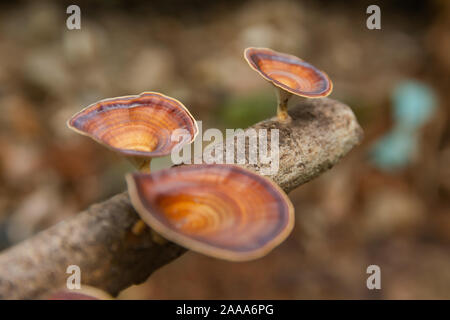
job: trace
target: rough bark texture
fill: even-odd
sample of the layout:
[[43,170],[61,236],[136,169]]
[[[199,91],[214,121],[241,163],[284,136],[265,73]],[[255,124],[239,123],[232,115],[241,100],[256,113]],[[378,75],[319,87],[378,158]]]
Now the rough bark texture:
[[[78,265],[81,269],[82,283],[104,289],[114,295],[133,284],[141,283],[157,269],[173,260],[187,250],[170,242],[162,244],[153,237],[150,228],[137,237],[130,231],[139,218],[130,203],[127,192],[115,196],[80,213],[71,219],[60,223],[5,251],[0,254],[0,299],[38,298],[54,289],[64,286],[68,276],[66,270],[69,265]],[[282,123],[270,118],[251,127],[254,128],[279,129],[279,171],[269,176],[287,192],[308,181],[330,168],[362,140],[362,131],[350,108],[336,101],[329,99],[304,100],[289,111],[293,121]],[[243,167],[260,173],[265,166],[261,164],[247,165]]]

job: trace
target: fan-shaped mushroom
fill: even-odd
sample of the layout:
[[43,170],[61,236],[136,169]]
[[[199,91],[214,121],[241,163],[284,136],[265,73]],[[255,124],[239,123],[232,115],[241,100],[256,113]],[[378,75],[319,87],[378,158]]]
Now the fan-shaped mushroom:
[[110,149],[123,155],[133,162],[141,171],[150,171],[150,163],[152,158],[168,155],[179,141],[171,141],[171,134],[177,129],[184,129],[190,134],[190,140],[182,143],[191,143],[199,131],[194,118],[183,104],[177,100],[156,92],[144,92],[139,95],[119,97],[102,100],[87,107],[73,116],[68,122],[68,127],[81,134],[86,135]]
[[234,165],[207,165],[203,164],[177,167],[160,171],[150,174],[131,174],[127,176],[128,188],[132,203],[142,219],[160,235],[182,246],[204,254],[223,259],[236,261],[251,260],[265,255],[284,240],[292,230],[294,221],[294,212],[292,204],[286,194],[271,180]]
[[64,288],[54,291],[46,297],[46,300],[111,300],[114,298],[104,291],[100,289],[86,285],[82,285],[82,289],[75,289],[69,290],[71,289]]
[[276,88],[278,101],[277,114],[279,120],[286,120],[290,118],[287,112],[287,104],[292,94],[303,97],[310,98],[318,98],[327,96],[331,93],[333,85],[327,74],[319,70],[310,64],[295,56],[278,52],[265,48],[250,48],[245,49],[244,56],[250,67],[256,71],[265,79],[273,84]]

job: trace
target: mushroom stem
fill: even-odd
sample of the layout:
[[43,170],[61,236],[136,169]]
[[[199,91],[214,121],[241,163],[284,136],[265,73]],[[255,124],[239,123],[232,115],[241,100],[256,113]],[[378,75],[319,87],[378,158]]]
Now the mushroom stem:
[[292,94],[286,91],[279,88],[276,88],[277,98],[277,116],[280,121],[287,121],[291,119],[287,112],[288,106],[288,102]]
[[147,226],[144,221],[140,219],[134,224],[131,230],[134,235],[138,236],[142,234],[147,227]]
[[140,157],[134,156],[128,156],[130,157],[126,157],[128,161],[130,161],[132,164],[139,172],[144,173],[151,173],[151,160],[153,159]]
[[[133,158],[132,161],[136,166],[141,173],[151,174],[151,159],[147,159],[143,160],[138,158]],[[139,219],[133,226],[131,230],[134,235],[138,236],[142,235],[147,228],[147,226],[143,220]]]
[[151,160],[144,160],[143,162],[142,160],[139,166],[138,169],[141,173],[151,173]]
[[[150,174],[151,172],[151,159],[147,159],[143,160],[141,159],[133,158],[133,163],[135,163],[141,173]],[[146,223],[141,219],[139,219],[133,226],[131,230],[134,235],[139,236],[143,234],[146,229],[148,229],[148,227]],[[168,242],[167,240],[158,234],[153,230],[150,230],[153,241],[161,245],[163,245]]]
[[154,242],[160,245],[164,245],[165,244],[169,241],[167,240],[152,229],[148,228],[147,224],[141,219],[140,219],[132,226],[131,231],[135,236],[139,236],[143,235],[145,230],[150,229],[151,237]]

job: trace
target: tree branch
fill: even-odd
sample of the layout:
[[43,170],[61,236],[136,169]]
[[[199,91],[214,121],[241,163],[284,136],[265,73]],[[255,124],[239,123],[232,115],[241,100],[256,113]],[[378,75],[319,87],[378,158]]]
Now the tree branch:
[[[0,256],[0,299],[11,299],[37,298],[51,290],[64,286],[67,278],[66,270],[69,265],[78,265],[81,269],[82,283],[104,289],[114,295],[131,285],[143,282],[157,269],[173,260],[187,250],[170,242],[162,244],[154,239],[150,228],[137,237],[130,231],[139,218],[130,203],[127,192],[117,195],[99,204],[94,205],[70,219],[62,222],[3,252]],[[279,144],[280,159],[278,172],[269,176],[287,192],[312,179],[331,167],[361,141],[363,134],[351,109],[343,104],[327,98],[306,100],[289,111],[293,121],[284,124],[272,119],[263,121],[251,127],[257,129],[279,129]],[[253,171],[260,172],[264,165],[242,165]]]

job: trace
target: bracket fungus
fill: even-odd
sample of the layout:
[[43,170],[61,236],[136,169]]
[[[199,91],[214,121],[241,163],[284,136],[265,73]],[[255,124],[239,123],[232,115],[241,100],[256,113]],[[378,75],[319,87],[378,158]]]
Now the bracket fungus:
[[317,69],[312,65],[295,56],[279,52],[266,48],[257,48],[249,47],[244,52],[244,56],[250,67],[256,71],[265,79],[273,84],[276,89],[278,102],[277,111],[277,116],[279,120],[284,121],[290,119],[287,110],[287,105],[292,94],[307,98],[315,98],[326,97],[331,93],[333,86],[332,82],[326,73]]
[[64,288],[54,291],[47,296],[45,300],[111,300],[114,298],[106,292],[100,289],[86,285],[82,285],[81,289],[70,289]]
[[[124,156],[135,164],[140,171],[150,172],[151,158],[169,155],[177,144],[182,145],[193,142],[198,132],[196,121],[184,105],[175,99],[156,92],[144,92],[139,95],[126,96],[111,98],[99,101],[88,106],[73,116],[67,123],[70,128],[79,133],[88,136],[103,145]],[[186,130],[191,140],[180,142],[171,140],[172,133],[178,129]]]
[[142,219],[161,236],[189,249],[214,257],[234,261],[243,261],[255,259],[265,255],[287,238],[292,230],[294,223],[294,209],[287,195],[271,180],[236,165],[217,164],[211,165],[201,164],[176,167],[149,174],[136,173],[127,175],[127,183],[132,204]]

